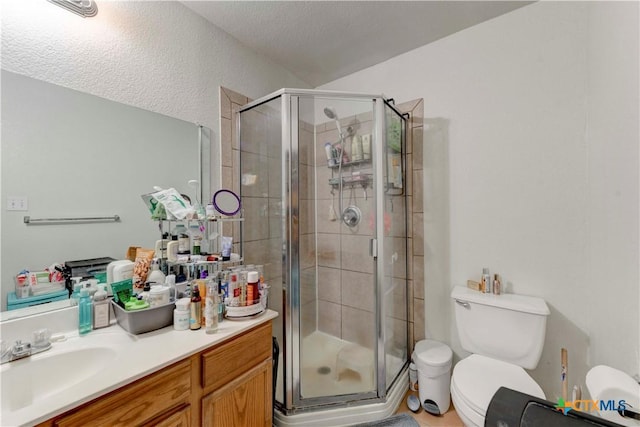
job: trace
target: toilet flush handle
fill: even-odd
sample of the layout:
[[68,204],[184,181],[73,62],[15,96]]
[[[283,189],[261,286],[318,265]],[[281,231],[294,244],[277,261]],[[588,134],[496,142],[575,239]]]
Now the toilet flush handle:
[[470,304],[468,302],[457,299],[455,299],[455,302],[460,305],[467,309],[470,309]]

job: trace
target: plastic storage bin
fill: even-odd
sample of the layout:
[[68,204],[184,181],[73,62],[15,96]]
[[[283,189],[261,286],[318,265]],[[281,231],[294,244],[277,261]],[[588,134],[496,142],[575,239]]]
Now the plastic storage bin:
[[412,358],[418,369],[418,380],[419,396],[421,404],[426,411],[435,415],[441,415],[448,411],[450,404],[450,383],[452,360],[452,351],[447,345],[433,340],[422,340],[417,342],[413,353]]
[[112,300],[111,300],[117,323],[124,329],[130,333],[135,334],[139,334],[159,329],[173,324],[173,311],[176,307],[174,302],[160,306],[138,310],[133,310],[129,311],[125,310]]
[[18,298],[14,292],[9,292],[7,295],[7,310],[13,310],[47,303],[69,299],[69,293],[65,288],[59,291],[46,294],[33,296],[22,298]]

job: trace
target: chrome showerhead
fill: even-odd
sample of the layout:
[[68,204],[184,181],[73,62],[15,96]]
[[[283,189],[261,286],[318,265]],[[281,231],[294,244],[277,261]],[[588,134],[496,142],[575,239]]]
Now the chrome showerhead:
[[329,107],[325,107],[324,110],[324,114],[330,119],[334,120],[339,134],[341,142],[342,142],[343,136],[342,132],[336,111],[333,108]]
[[329,118],[335,120],[337,120],[337,115],[334,109],[329,107],[325,107],[324,110],[324,114]]

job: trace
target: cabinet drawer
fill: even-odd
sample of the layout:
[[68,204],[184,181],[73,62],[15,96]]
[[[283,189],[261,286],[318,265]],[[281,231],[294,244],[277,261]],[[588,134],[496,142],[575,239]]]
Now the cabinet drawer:
[[155,419],[148,423],[146,423],[144,427],[191,427],[191,406],[187,405],[182,407],[174,412],[163,416],[158,419]]
[[55,420],[54,425],[63,427],[68,426],[127,426],[139,425],[175,407],[188,402],[191,394],[191,358],[165,368],[159,372],[139,380],[130,385],[111,393],[83,406],[79,410]]
[[271,321],[245,333],[241,336],[222,344],[215,348],[202,354],[202,385],[205,393],[213,389],[219,388],[252,369],[266,359],[271,357],[272,349]]

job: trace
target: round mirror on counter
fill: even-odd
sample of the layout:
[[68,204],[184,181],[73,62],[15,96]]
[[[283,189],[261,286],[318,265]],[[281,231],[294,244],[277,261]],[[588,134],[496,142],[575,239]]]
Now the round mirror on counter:
[[212,203],[216,211],[223,215],[230,216],[237,214],[240,210],[241,206],[240,198],[233,191],[226,189],[221,189],[213,195]]

